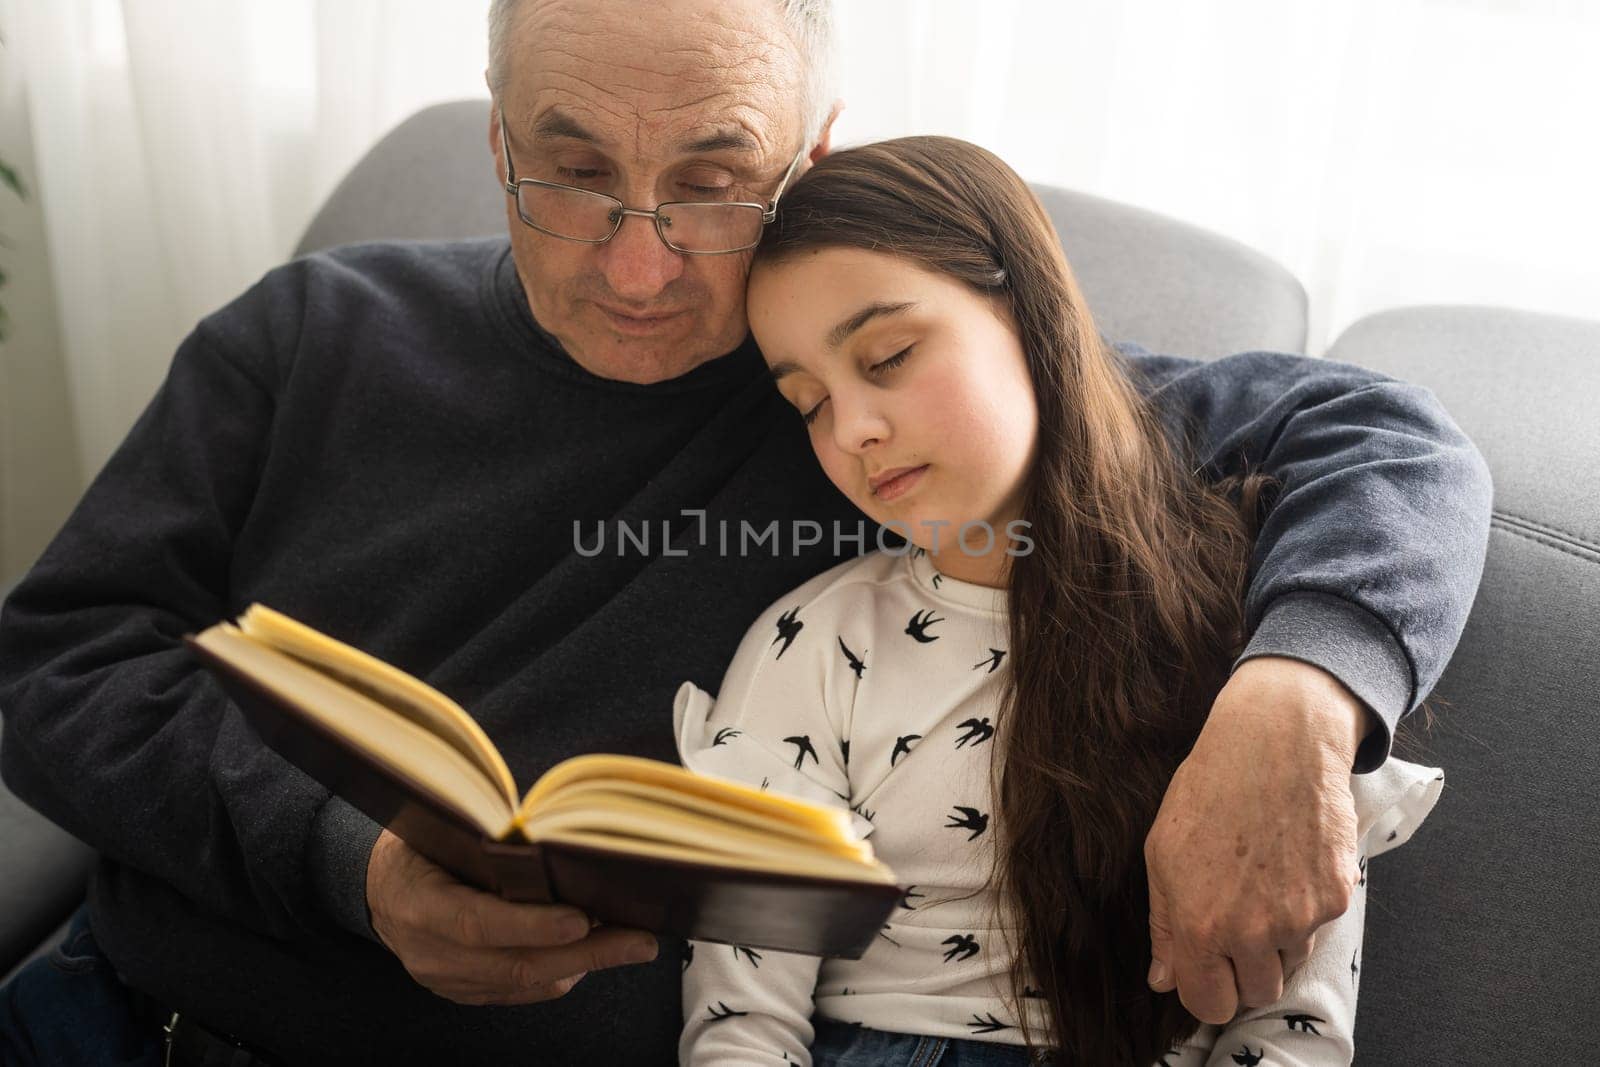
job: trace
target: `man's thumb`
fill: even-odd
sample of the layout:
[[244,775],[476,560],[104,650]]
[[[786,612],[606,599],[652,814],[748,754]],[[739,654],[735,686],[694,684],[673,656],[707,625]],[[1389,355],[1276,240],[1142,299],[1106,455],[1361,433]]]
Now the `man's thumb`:
[[1168,992],[1175,988],[1176,982],[1170,962],[1174,955],[1174,947],[1168,919],[1168,907],[1165,894],[1153,879],[1150,884],[1150,930],[1152,950],[1152,961],[1147,980],[1153,991]]

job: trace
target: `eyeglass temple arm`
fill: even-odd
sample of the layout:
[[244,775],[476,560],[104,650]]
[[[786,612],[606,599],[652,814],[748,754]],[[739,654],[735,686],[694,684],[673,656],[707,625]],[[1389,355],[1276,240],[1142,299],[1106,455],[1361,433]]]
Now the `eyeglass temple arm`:
[[506,170],[505,188],[508,193],[516,194],[517,188],[510,151],[505,119],[503,108],[497,109],[499,131]]
[[777,202],[792,179],[798,167],[806,154],[806,150],[803,146],[795,157],[769,202],[768,207],[763,215],[763,222],[768,225],[775,220]]

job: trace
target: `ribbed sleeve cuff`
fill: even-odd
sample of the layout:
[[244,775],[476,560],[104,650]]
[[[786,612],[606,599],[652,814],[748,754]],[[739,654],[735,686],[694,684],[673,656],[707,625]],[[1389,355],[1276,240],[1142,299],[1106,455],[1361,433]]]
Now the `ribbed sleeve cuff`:
[[1389,756],[1394,728],[1410,706],[1415,685],[1408,657],[1387,626],[1373,614],[1349,601],[1328,594],[1303,592],[1284,596],[1272,602],[1246,648],[1233,667],[1262,656],[1282,656],[1317,666],[1335,677],[1373,712],[1379,724],[1358,748],[1352,773],[1368,773],[1380,767]]
[[308,858],[311,878],[324,909],[338,925],[354,934],[376,941],[366,900],[366,882],[368,862],[381,827],[362,812],[337,796],[332,796],[319,811],[312,824]]

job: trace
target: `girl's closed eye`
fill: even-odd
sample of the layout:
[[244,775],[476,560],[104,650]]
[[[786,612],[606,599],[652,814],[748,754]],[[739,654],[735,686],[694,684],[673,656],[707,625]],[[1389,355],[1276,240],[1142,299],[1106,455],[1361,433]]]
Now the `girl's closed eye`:
[[[911,344],[894,354],[868,367],[868,372],[877,375],[900,366],[908,357],[915,346]],[[809,409],[802,412],[802,419],[805,425],[809,426],[813,424],[820,413],[821,407],[827,398],[825,396]]]
[[915,345],[913,344],[905,347],[895,354],[871,366],[870,371],[875,374],[890,370],[902,364],[908,357]]

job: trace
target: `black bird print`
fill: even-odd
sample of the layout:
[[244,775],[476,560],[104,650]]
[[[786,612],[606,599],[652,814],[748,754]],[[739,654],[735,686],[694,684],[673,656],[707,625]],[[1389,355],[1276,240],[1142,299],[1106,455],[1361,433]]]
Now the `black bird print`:
[[772,644],[776,645],[780,640],[785,642],[775,658],[780,658],[790,645],[803,627],[804,623],[798,620],[798,608],[794,608],[779,617],[775,624],[779,635],[774,640]]
[[921,739],[922,735],[911,734],[898,737],[891,755],[891,767],[893,767],[901,755],[909,755],[911,751],[911,743]]
[[856,656],[843,641],[842,636],[838,637],[838,643],[846,658],[848,663],[858,680],[862,678],[865,667],[864,660]]
[[970,718],[960,723],[959,728],[965,731],[956,743],[956,748],[963,748],[968,742],[972,742],[975,748],[990,739],[995,731],[987,716],[980,719]]
[[943,576],[937,573],[932,576],[932,587],[937,590],[939,587]]
[[815,763],[819,763],[818,758],[808,735],[798,735],[785,738],[783,742],[796,745],[797,749],[797,755],[794,765],[795,769],[800,769],[804,759],[808,754]]
[[975,955],[980,951],[980,947],[974,936],[970,934],[954,935],[944,940],[942,944],[952,946],[943,954],[944,962],[949,962],[967,959]]
[[1364,887],[1367,881],[1366,872],[1367,860],[1367,856],[1361,856],[1358,861],[1359,878],[1357,884],[1358,887]]
[[875,823],[876,817],[876,813],[870,809],[866,809],[861,802],[850,806],[849,810],[860,815],[868,821]]
[[1359,953],[1359,948],[1353,953],[1350,967],[1352,978],[1352,984],[1355,985],[1359,969],[1356,961]]
[[1390,832],[1386,838],[1386,842],[1392,842],[1396,839],[1399,831],[1395,830]]
[[972,669],[975,670],[988,664],[988,671],[985,673],[993,673],[998,667],[1006,654],[1005,650],[997,649],[990,647],[990,656],[973,665]]
[[939,635],[931,635],[926,632],[927,627],[946,620],[936,616],[932,610],[924,611],[919,609],[911,618],[904,632],[912,637],[920,643],[929,643],[938,640]]
[[759,963],[762,957],[761,953],[741,945],[736,944],[731,946],[736,959],[743,955],[753,967],[759,969]]
[[768,789],[770,783],[770,779],[764,776],[760,785],[760,789],[764,791]]
[[964,1024],[971,1028],[974,1035],[992,1033],[1011,1028],[1008,1024],[1000,1022],[992,1013],[988,1013],[984,1016],[980,1016],[974,1013],[972,1020]]
[[889,936],[887,932],[893,928],[891,924],[886,924],[878,931],[877,936],[881,937],[896,947],[901,947],[900,942]]
[[733,738],[740,736],[742,732],[736,729],[729,727],[725,727],[718,730],[714,736],[712,744],[713,747],[721,746]]
[[906,910],[916,910],[915,906],[909,902],[914,898],[922,899],[925,895],[915,891],[917,886],[909,884],[906,888],[902,896],[899,906]]
[[968,841],[974,840],[985,832],[990,817],[974,808],[961,806],[953,806],[953,811],[960,815],[946,815],[950,820],[944,827],[971,830]]
[[841,752],[844,765],[848,766],[849,761],[850,741],[847,739],[841,741]]
[[1262,1062],[1264,1051],[1252,1052],[1246,1045],[1241,1047],[1241,1051],[1234,1053],[1231,1057],[1235,1063],[1239,1064],[1243,1067],[1254,1067]]
[[686,971],[691,964],[694,956],[695,946],[692,941],[685,941],[682,959],[682,970]]
[[1297,1030],[1311,1034],[1321,1036],[1314,1023],[1326,1023],[1326,1020],[1306,1014],[1290,1014],[1284,1017],[1289,1030],[1293,1031]]
[[715,1005],[708,1007],[709,1015],[708,1021],[715,1022],[725,1020],[729,1018],[747,1016],[749,1012],[730,1009],[722,1000]]
[[913,546],[912,550],[912,558],[920,558],[926,554],[926,550],[918,546]]
[[851,990],[847,987],[843,987],[840,992],[840,996],[847,995],[851,995]]

